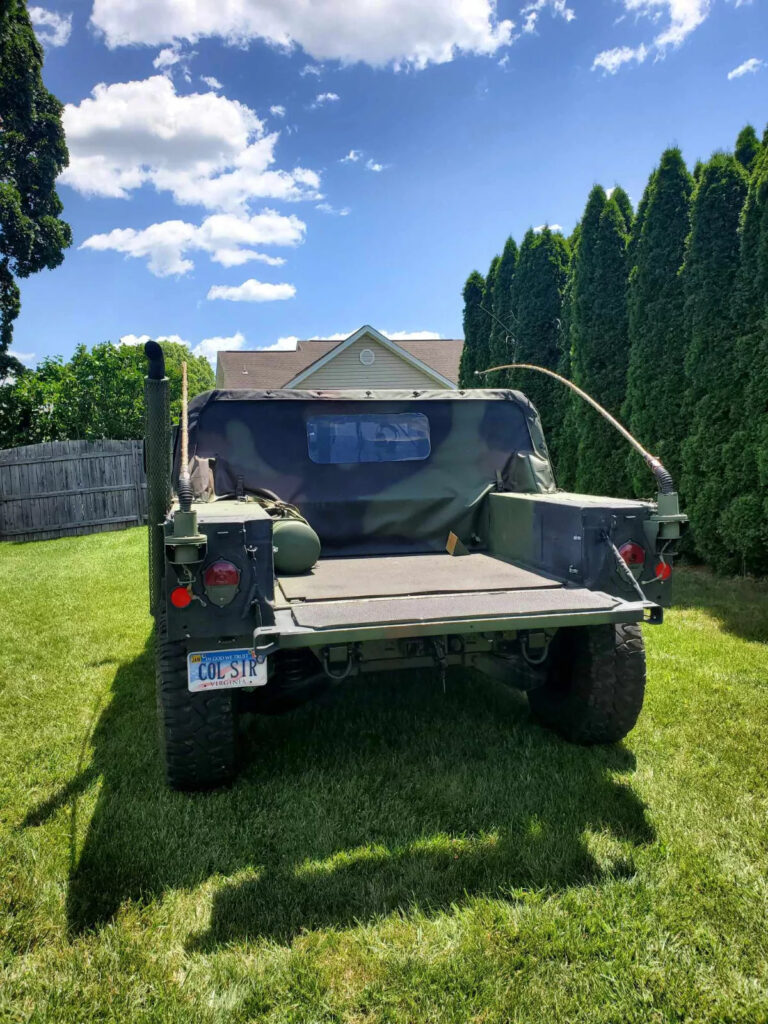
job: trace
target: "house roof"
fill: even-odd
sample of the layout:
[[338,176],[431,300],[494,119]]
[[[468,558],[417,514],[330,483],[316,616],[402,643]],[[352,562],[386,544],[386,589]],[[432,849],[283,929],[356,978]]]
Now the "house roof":
[[[297,376],[337,348],[345,344],[345,339],[331,341],[319,339],[298,341],[296,350],[271,350],[219,351],[217,366],[217,387],[225,389],[242,388],[276,389],[284,387]],[[457,383],[459,363],[464,339],[434,339],[399,341],[394,343],[410,356],[422,362],[453,383]]]

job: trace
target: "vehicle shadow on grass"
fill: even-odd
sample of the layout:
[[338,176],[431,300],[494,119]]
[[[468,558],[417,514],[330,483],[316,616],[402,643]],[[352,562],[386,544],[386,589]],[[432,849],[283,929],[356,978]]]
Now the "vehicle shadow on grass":
[[680,571],[674,585],[674,605],[677,610],[703,610],[716,619],[724,632],[748,641],[764,642],[768,640],[768,581],[749,577],[719,576],[703,566],[688,566]]
[[[630,781],[634,758],[624,746],[586,749],[570,745],[532,724],[524,697],[472,673],[449,674],[446,694],[433,673],[378,676],[348,684],[326,700],[283,717],[254,719],[247,729],[245,768],[229,790],[190,796],[166,790],[156,747],[152,637],[140,657],[117,670],[111,699],[92,732],[93,762],[44,805],[30,810],[26,824],[37,824],[67,802],[74,822],[80,792],[97,776],[102,783],[82,847],[73,860],[66,908],[72,934],[105,924],[127,900],[143,902],[178,889],[192,890],[215,875],[208,929],[190,938],[190,948],[207,949],[238,939],[265,937],[286,941],[304,929],[347,925],[415,907],[434,913],[476,895],[513,899],[521,888],[552,890],[634,872],[633,852],[655,836]],[[599,862],[588,834],[598,833]]]

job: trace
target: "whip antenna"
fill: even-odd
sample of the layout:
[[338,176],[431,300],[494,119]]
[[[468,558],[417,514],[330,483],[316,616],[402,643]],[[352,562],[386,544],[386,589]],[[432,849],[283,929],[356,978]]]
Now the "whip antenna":
[[595,400],[571,381],[559,374],[549,369],[532,364],[522,363],[514,363],[491,367],[483,371],[475,370],[475,376],[482,377],[489,373],[502,370],[517,369],[523,369],[530,370],[544,374],[558,381],[569,388],[589,404],[609,422],[642,457],[655,477],[658,484],[659,490],[662,494],[669,494],[674,493],[674,485],[671,476],[659,459],[649,453],[630,433],[623,425]]
[[188,395],[187,364],[184,360],[182,367],[181,407],[180,428],[180,465],[178,494],[181,511],[190,512],[193,494],[189,472],[188,443]]

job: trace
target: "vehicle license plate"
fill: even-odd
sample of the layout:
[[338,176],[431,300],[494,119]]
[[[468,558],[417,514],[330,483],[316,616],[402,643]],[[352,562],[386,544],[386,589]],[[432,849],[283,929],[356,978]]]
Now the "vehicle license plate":
[[188,689],[192,692],[221,689],[263,686],[267,684],[267,657],[263,654],[258,654],[252,649],[235,649],[188,653]]

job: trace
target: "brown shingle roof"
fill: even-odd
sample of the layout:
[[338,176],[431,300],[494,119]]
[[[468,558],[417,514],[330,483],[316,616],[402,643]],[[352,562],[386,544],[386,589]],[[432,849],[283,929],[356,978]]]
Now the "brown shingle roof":
[[[343,341],[312,340],[298,341],[296,351],[264,350],[224,351],[218,352],[217,371],[217,387],[227,389],[239,388],[268,389],[285,387],[294,377],[341,344]],[[397,342],[398,346],[454,383],[458,381],[459,360],[463,346],[463,339],[425,339]]]

